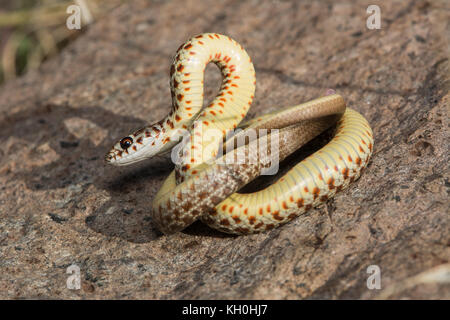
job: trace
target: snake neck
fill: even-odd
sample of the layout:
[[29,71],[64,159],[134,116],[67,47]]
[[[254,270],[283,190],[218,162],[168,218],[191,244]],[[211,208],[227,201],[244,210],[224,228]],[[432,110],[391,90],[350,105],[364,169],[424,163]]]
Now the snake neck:
[[[229,37],[213,33],[205,33],[192,38],[178,48],[170,70],[170,83],[172,99],[172,110],[162,124],[169,130],[183,129],[190,133],[189,138],[184,140],[184,146],[180,152],[176,167],[178,181],[182,181],[186,177],[197,173],[196,167],[216,156],[219,145],[228,130],[236,128],[240,121],[245,117],[254,96],[255,86],[255,71],[250,58],[242,46]],[[219,92],[212,102],[203,109],[204,72],[206,65],[211,62],[215,63],[221,71],[223,78]]]

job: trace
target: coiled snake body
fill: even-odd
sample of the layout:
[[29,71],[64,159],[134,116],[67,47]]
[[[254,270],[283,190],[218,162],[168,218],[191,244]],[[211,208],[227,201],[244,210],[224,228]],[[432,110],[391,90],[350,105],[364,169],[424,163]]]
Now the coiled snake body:
[[[180,231],[198,219],[221,231],[236,234],[248,234],[271,229],[292,219],[329,198],[358,178],[370,159],[373,146],[372,130],[364,117],[354,110],[347,108],[341,96],[333,94],[254,119],[242,125],[247,130],[272,129],[265,138],[270,152],[260,152],[258,146],[262,145],[262,137],[251,140],[222,157],[216,157],[227,130],[235,129],[245,116],[252,102],[255,89],[255,72],[250,58],[242,46],[228,36],[211,33],[205,33],[192,38],[182,45],[177,52],[170,70],[170,83],[172,98],[172,108],[166,119],[140,129],[116,143],[106,156],[106,161],[115,165],[127,165],[169,150],[177,144],[184,130],[191,132],[180,151],[180,160],[175,169],[166,180],[153,201],[153,220],[161,231],[168,234]],[[236,193],[241,187],[259,175],[277,160],[281,160],[300,146],[337,122],[335,133],[331,141],[321,149],[297,164],[272,185],[260,191],[248,194]],[[209,62],[213,62],[221,69],[223,80],[219,93],[209,105],[203,108],[203,86],[204,68]],[[229,154],[234,160],[243,155],[246,161],[222,161]],[[269,149],[276,144],[280,148]]]

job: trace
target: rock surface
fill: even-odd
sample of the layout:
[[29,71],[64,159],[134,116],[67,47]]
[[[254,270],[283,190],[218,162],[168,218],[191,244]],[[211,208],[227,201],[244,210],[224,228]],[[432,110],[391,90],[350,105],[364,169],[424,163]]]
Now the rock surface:
[[[340,3],[332,1],[192,1],[134,1],[117,8],[105,18],[97,22],[57,57],[46,62],[42,69],[0,87],[0,298],[56,298],[257,299],[299,299],[450,298],[449,271],[449,144],[448,113],[449,101],[448,4],[444,1],[385,1],[381,3],[381,30],[366,29],[367,7],[375,1]],[[277,229],[261,234],[239,237],[224,235],[198,223],[173,236],[163,236],[153,227],[149,210],[152,198],[172,168],[168,157],[160,157],[138,165],[121,169],[105,166],[103,155],[116,139],[146,123],[162,119],[169,110],[170,100],[168,73],[172,57],[179,45],[191,36],[203,32],[215,32],[230,35],[244,46],[255,64],[258,90],[248,118],[323,95],[327,88],[333,88],[370,121],[374,132],[375,146],[371,162],[361,179],[326,204]],[[66,269],[73,264],[79,265],[81,275],[81,290],[68,290]],[[369,290],[366,285],[369,265],[378,265],[381,271],[381,290]],[[212,97],[221,78],[214,67],[207,67],[206,96]],[[424,271],[427,277],[414,277]]]

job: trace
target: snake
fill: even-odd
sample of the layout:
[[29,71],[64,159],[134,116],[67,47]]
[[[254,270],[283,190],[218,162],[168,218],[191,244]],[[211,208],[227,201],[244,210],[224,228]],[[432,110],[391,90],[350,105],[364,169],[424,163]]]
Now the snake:
[[[105,157],[107,163],[117,166],[125,166],[172,151],[172,160],[176,158],[175,168],[166,179],[152,201],[152,219],[157,228],[165,234],[173,234],[184,229],[195,221],[200,220],[213,228],[225,233],[243,235],[267,231],[286,223],[329,199],[360,177],[371,157],[374,143],[372,130],[367,120],[357,111],[347,107],[342,96],[333,92],[305,103],[284,108],[241,123],[248,111],[254,98],[256,82],[254,64],[243,47],[231,37],[215,33],[203,33],[189,39],[178,48],[170,68],[170,84],[172,103],[170,111],[164,119],[141,128],[116,142]],[[323,147],[296,164],[269,186],[252,193],[238,193],[241,188],[319,134],[328,129],[333,130],[333,136]],[[211,62],[216,64],[222,73],[222,82],[218,93],[208,105],[203,105],[205,67]],[[245,137],[244,142],[237,146],[237,137]],[[232,144],[235,148],[228,152],[222,151]],[[245,161],[236,161],[239,157],[244,157]],[[250,137],[252,132],[257,132],[256,137]]]

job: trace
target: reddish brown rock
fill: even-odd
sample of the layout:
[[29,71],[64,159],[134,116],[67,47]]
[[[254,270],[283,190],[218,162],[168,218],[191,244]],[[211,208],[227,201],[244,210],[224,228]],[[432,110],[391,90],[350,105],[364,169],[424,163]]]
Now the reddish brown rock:
[[[58,56],[45,63],[39,71],[0,87],[0,298],[222,298],[226,299],[389,298],[450,298],[448,279],[449,241],[448,106],[449,102],[448,34],[445,1],[381,2],[381,30],[367,30],[366,23],[368,1],[341,4],[333,2],[251,1],[182,1],[183,10],[177,10],[181,2],[160,2],[135,1],[123,5],[95,24]],[[150,214],[151,200],[172,168],[163,156],[135,166],[120,169],[106,166],[103,161],[104,153],[117,139],[148,122],[157,121],[167,114],[171,103],[168,83],[171,59],[182,42],[200,32],[217,32],[231,36],[246,48],[256,67],[257,91],[249,118],[322,95],[327,88],[333,88],[368,119],[374,131],[375,145],[373,157],[362,178],[333,199],[282,227],[265,233],[243,237],[226,236],[197,223],[182,233],[167,237],[154,230]],[[81,290],[68,290],[66,268],[73,264],[80,266]],[[369,290],[366,285],[369,265],[379,265],[382,290]],[[211,97],[216,89],[221,74],[208,66],[206,96]]]

